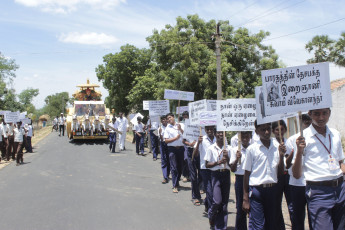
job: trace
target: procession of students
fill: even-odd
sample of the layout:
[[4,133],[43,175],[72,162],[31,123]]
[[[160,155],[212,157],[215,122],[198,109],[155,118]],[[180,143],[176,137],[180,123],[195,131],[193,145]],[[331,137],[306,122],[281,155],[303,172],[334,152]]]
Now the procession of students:
[[[180,183],[184,161],[184,152],[186,153],[191,183],[191,197],[194,205],[204,204],[211,229],[225,229],[229,226],[234,226],[237,230],[255,229],[276,230],[285,229],[285,223],[291,224],[293,230],[305,229],[306,223],[306,214],[305,207],[308,208],[309,229],[318,230],[345,230],[345,189],[344,180],[345,166],[343,162],[344,156],[339,132],[328,127],[327,123],[331,113],[329,108],[310,111],[302,116],[303,137],[300,132],[286,139],[284,138],[287,128],[284,121],[262,124],[258,125],[255,121],[255,132],[242,132],[231,140],[233,146],[229,146],[223,131],[216,131],[216,126],[208,126],[204,127],[206,135],[199,137],[198,141],[194,141],[183,138],[184,128],[183,122],[178,123],[173,113],[161,117],[161,123],[158,128],[163,184],[169,184],[171,174],[172,192],[178,194],[180,190]],[[228,224],[228,204],[231,180],[231,170],[235,175],[235,182],[236,210],[230,210],[236,213],[236,221]],[[282,198],[284,194],[289,213],[289,219],[284,220],[282,212]],[[207,193],[205,199],[200,198],[203,192]],[[137,139],[140,146],[142,141]],[[235,143],[240,143],[240,147]]]

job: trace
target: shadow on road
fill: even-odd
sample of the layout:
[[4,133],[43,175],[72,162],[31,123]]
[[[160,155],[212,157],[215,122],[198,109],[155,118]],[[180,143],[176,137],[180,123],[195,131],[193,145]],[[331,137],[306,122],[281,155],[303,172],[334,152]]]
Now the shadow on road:
[[79,146],[80,145],[104,145],[108,144],[108,140],[70,140],[69,143]]

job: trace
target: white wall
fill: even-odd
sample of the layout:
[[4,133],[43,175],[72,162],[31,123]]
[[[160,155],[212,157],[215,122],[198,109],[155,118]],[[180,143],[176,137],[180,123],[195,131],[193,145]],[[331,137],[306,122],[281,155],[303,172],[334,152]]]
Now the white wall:
[[328,127],[334,128],[341,132],[342,136],[345,137],[345,85],[342,86],[337,88],[332,91],[332,99],[333,105],[330,119],[328,123]]

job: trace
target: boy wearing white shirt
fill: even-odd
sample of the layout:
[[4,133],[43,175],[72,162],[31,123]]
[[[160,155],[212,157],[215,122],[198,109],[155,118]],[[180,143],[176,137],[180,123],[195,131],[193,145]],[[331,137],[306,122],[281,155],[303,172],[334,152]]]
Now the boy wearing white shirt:
[[284,144],[274,145],[271,136],[272,129],[270,123],[258,125],[256,120],[255,122],[255,131],[260,137],[260,141],[253,143],[247,150],[246,157],[243,168],[245,171],[243,183],[243,210],[249,214],[249,229],[256,229],[275,230],[279,229],[276,218],[277,214],[277,190],[278,174],[283,175],[284,165],[284,155],[286,151],[286,148]]
[[13,133],[14,128],[13,123],[8,123],[6,127],[7,127],[7,132],[8,142],[6,156],[8,162],[12,156],[13,161],[15,158],[14,141],[14,131]]
[[211,206],[213,198],[212,184],[211,175],[211,170],[206,168],[205,160],[204,160],[206,153],[206,151],[209,147],[210,146],[216,142],[215,134],[216,130],[215,126],[205,126],[205,129],[206,135],[202,136],[200,136],[197,143],[195,144],[193,154],[200,157],[200,171],[203,182],[204,188],[206,192],[206,197],[204,201],[205,207],[205,212],[209,213],[208,212],[208,210]]
[[306,181],[306,197],[308,205],[308,209],[311,219],[311,225],[313,229],[318,230],[320,229],[337,230],[345,229],[345,185],[343,175],[345,173],[344,154],[341,142],[341,138],[340,134],[337,130],[328,128],[327,123],[332,111],[328,108],[324,109],[310,110],[308,114],[312,120],[312,125],[303,131],[303,136],[298,137],[296,141],[297,151],[295,160],[292,169],[294,177],[298,179],[304,174]]
[[[113,153],[115,153],[116,141],[116,132],[114,130],[110,129],[109,130],[109,142],[110,142],[109,146],[109,150]],[[118,122],[117,124],[116,119],[114,116],[112,119],[112,122],[108,124],[108,125],[117,130],[118,128]]]
[[148,125],[148,129],[150,137],[151,144],[153,156],[153,160],[155,161],[157,160],[158,150],[158,136],[156,135],[156,131],[158,128],[158,122],[150,120],[152,119],[150,118],[147,123]]
[[2,121],[0,126],[2,131],[2,138],[1,155],[2,159],[5,159],[6,157],[7,147],[8,143],[7,134],[7,127],[5,122],[3,118],[2,117]]
[[245,161],[247,148],[249,147],[251,140],[252,136],[252,132],[251,131],[247,131],[245,132],[241,132],[241,149],[239,152],[238,147],[233,147],[231,150],[230,165],[231,171],[235,173],[236,179],[235,184],[236,206],[236,211],[237,209],[236,216],[235,229],[238,230],[247,230],[247,222],[246,213],[242,210],[243,196],[243,178],[244,174],[243,163]]
[[23,162],[23,151],[22,153],[23,145],[23,137],[25,133],[23,128],[21,128],[21,126],[22,122],[18,122],[18,123],[14,125],[14,146],[15,152],[17,155],[16,159],[17,163],[16,165],[19,166],[21,162],[22,164]]
[[129,127],[127,118],[123,116],[123,112],[119,112],[119,117],[117,119],[119,132],[120,130],[122,133],[123,134],[119,134],[119,143],[120,151],[121,151],[125,150],[125,146],[126,134],[128,130],[128,126]]
[[184,131],[184,127],[183,124],[179,124],[175,122],[174,114],[170,113],[166,115],[169,123],[164,133],[164,140],[168,147],[169,157],[172,177],[173,193],[178,193],[179,181],[182,173],[182,169],[184,157],[184,146],[182,142],[183,140],[182,136]]
[[208,212],[208,216],[211,229],[227,229],[228,212],[227,209],[229,197],[230,189],[230,169],[229,165],[230,155],[230,146],[224,146],[224,135],[222,131],[216,131],[216,143],[212,145],[207,149],[206,154],[204,158],[207,169],[208,167],[211,171],[211,176],[213,192],[213,199],[212,204]]
[[146,127],[142,122],[142,118],[141,117],[137,117],[137,122],[139,122],[135,125],[133,130],[135,131],[136,143],[136,152],[138,156],[139,154],[139,150],[140,148],[141,155],[144,156],[144,141],[145,133],[144,131]]
[[161,125],[159,129],[160,144],[161,160],[161,164],[163,176],[163,179],[162,184],[164,184],[168,183],[169,179],[170,172],[170,168],[169,155],[167,144],[165,142],[163,137],[164,137],[165,130],[167,126],[167,119],[165,115],[163,116],[161,116]]

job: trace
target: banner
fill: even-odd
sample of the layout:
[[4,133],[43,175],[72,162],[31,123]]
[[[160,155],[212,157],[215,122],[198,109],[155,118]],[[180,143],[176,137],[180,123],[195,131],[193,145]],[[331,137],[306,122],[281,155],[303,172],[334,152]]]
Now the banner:
[[174,90],[165,89],[164,95],[164,99],[180,100],[187,101],[194,101],[194,92],[190,92]]
[[158,100],[156,101],[149,101],[149,115],[152,116],[158,116],[165,115],[169,113],[170,113],[169,100]]
[[316,63],[316,64],[269,70],[261,71],[263,88],[262,93],[262,103],[264,103],[264,114],[267,115],[282,114],[288,111],[291,112],[306,111],[314,109],[328,108],[332,106],[332,101],[330,85],[329,68],[329,63]]
[[199,113],[203,111],[207,111],[207,103],[205,98],[204,100],[194,101],[196,102],[191,102],[188,104],[189,108],[189,120],[190,124],[195,125],[199,125]]
[[190,120],[189,119],[185,119],[184,126],[183,139],[185,139],[191,141],[197,141],[200,135],[200,128],[196,125],[194,125],[190,124]]
[[256,117],[256,104],[255,97],[251,99],[237,99],[217,100],[217,131],[250,131],[255,130],[254,124]]
[[144,99],[143,104],[143,110],[149,110],[149,101],[145,101]]
[[199,125],[202,126],[216,126],[217,124],[217,115],[216,111],[204,111],[199,113]]
[[189,106],[182,106],[180,107],[176,107],[176,114],[181,114],[186,111],[189,111]]
[[290,113],[271,115],[266,115],[265,110],[262,93],[262,87],[260,86],[256,87],[255,88],[255,92],[257,108],[256,110],[257,118],[257,123],[258,125],[266,123],[269,123],[280,120],[284,120],[288,118],[297,116],[297,113]]
[[15,123],[19,121],[19,117],[20,113],[18,112],[6,112],[4,116],[4,119],[6,123]]

